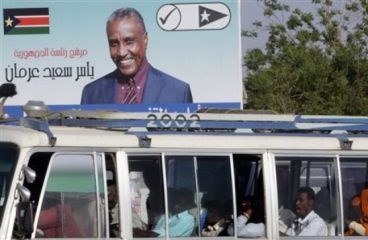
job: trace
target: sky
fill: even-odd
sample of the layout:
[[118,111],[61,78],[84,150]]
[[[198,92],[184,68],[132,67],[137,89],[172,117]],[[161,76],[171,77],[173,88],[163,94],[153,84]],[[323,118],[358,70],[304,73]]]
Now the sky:
[[[258,0],[240,0],[241,6],[241,25],[243,30],[248,30],[252,29],[252,23],[257,20],[258,21],[266,22],[269,20],[263,16],[263,11],[262,4],[260,4]],[[267,40],[267,33],[262,34],[262,32],[257,39],[242,38],[242,48],[243,56],[247,49],[258,47],[262,48]],[[299,8],[303,10],[313,12],[315,6],[311,2],[311,0],[280,0],[280,2],[287,4],[292,8]]]
[[[268,20],[263,14],[263,8],[261,3],[257,0],[240,0],[241,22],[241,26],[242,30],[252,30],[252,23],[255,21],[267,22]],[[264,48],[266,42],[269,35],[265,32],[258,33],[258,38],[252,39],[254,38],[247,38],[241,37],[242,52],[242,56],[244,56],[247,50],[254,48]],[[280,0],[280,2],[287,4],[292,8],[298,8],[312,12],[314,11],[315,7],[311,2],[311,0]],[[244,78],[246,75],[246,68],[242,66],[242,77]],[[247,94],[245,89],[243,92],[243,97],[247,100]]]

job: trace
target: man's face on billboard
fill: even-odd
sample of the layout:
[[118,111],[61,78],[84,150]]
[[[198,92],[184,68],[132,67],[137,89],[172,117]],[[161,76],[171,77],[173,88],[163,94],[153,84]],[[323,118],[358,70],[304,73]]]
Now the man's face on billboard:
[[125,18],[111,21],[107,26],[107,34],[109,45],[110,55],[117,67],[124,76],[134,76],[138,71],[145,57],[148,40],[147,34],[144,30],[140,24],[139,20],[135,17]]

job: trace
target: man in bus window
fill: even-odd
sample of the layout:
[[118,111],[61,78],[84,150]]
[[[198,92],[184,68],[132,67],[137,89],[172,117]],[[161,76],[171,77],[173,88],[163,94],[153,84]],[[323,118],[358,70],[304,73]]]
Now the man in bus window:
[[260,203],[260,200],[253,196],[247,196],[240,200],[239,209],[239,215],[237,218],[237,224],[234,228],[233,224],[229,225],[227,231],[230,236],[234,236],[234,231],[237,231],[237,235],[240,237],[251,237],[253,238],[258,237],[262,237],[266,236],[266,230],[264,222],[265,221],[263,208]]
[[119,236],[119,217],[118,213],[119,209],[118,200],[118,195],[116,186],[114,182],[110,181],[108,181],[108,199],[110,228],[110,237],[115,237]]
[[[171,188],[172,189],[168,189],[169,211],[169,217],[168,221],[169,229],[169,233],[170,237],[186,237],[191,236],[194,230],[195,224],[195,217],[188,211],[195,207],[194,198],[192,191],[186,188],[175,189]],[[133,229],[133,236],[138,237],[164,237],[166,234],[166,228],[165,215],[162,215],[155,225],[152,230],[148,231],[144,231],[140,229],[136,228]]]
[[[189,236],[193,233],[195,222],[194,216],[190,214],[188,210],[189,210],[195,206],[193,193],[189,189],[185,188],[181,188],[179,189],[170,189],[171,193],[169,193],[169,210],[171,215],[169,218],[169,233],[170,237],[182,237]],[[154,228],[153,231],[159,235],[157,236],[165,236],[165,220],[164,215],[157,223]]]
[[314,191],[309,187],[301,187],[298,191],[296,202],[296,210],[297,218],[293,222],[290,228],[286,229],[285,235],[290,236],[327,236],[328,234],[327,226],[322,218],[318,214],[313,211],[315,195]]

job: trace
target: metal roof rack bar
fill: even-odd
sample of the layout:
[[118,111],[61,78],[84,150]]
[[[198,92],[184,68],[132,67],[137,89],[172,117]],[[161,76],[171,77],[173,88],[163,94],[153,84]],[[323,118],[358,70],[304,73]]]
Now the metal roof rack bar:
[[130,119],[118,120],[83,119],[64,119],[61,124],[56,124],[56,122],[51,122],[52,125],[74,126],[94,128],[121,128],[128,129],[132,127],[143,127],[151,129],[156,128],[158,129],[163,128],[190,129],[220,129],[227,130],[244,129],[250,129],[289,130],[307,130],[314,131],[312,130],[321,131],[343,130],[352,131],[368,131],[368,124],[340,124],[306,123],[280,122],[256,122],[252,121],[246,122],[241,122],[227,121],[215,122],[207,120],[202,120],[198,122],[194,121],[188,121],[184,124],[178,124],[157,120],[153,120],[148,123],[146,120],[134,120]]
[[128,112],[101,110],[92,111],[78,110],[70,110],[59,112],[60,115],[70,118],[82,118],[105,119],[148,119],[150,115],[155,115],[159,118],[161,118],[165,115],[169,115],[173,119],[179,115],[182,115],[188,119],[191,116],[195,115],[199,116],[201,120],[206,120],[221,121],[225,120],[230,121],[273,121],[282,122],[282,121],[293,122],[337,123],[363,123],[368,124],[368,117],[356,116],[344,116],[322,115],[303,115],[281,114],[247,114],[225,113],[158,113],[136,112]]
[[86,111],[74,110],[61,112],[55,118],[50,121],[51,125],[77,126],[95,128],[119,128],[128,129],[134,127],[144,127],[150,129],[157,129],[168,128],[173,129],[214,130],[237,130],[241,129],[264,130],[276,130],[297,131],[301,130],[308,131],[331,131],[335,130],[358,131],[363,132],[368,131],[368,117],[326,116],[296,115],[253,114],[228,114],[196,113],[192,114],[170,113],[130,113],[111,111]]

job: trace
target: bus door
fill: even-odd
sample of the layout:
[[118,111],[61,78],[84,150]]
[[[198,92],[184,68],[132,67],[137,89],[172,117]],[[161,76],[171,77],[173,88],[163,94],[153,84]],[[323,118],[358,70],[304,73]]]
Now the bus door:
[[[36,180],[32,183],[25,183],[24,186],[31,190],[31,202],[33,203],[35,215],[34,220],[34,230],[30,238],[98,238],[110,236],[109,201],[107,187],[109,181],[115,181],[113,171],[114,159],[108,154],[93,152],[36,152],[31,155],[28,166],[36,171]],[[15,225],[13,237],[17,237],[17,230]]]

